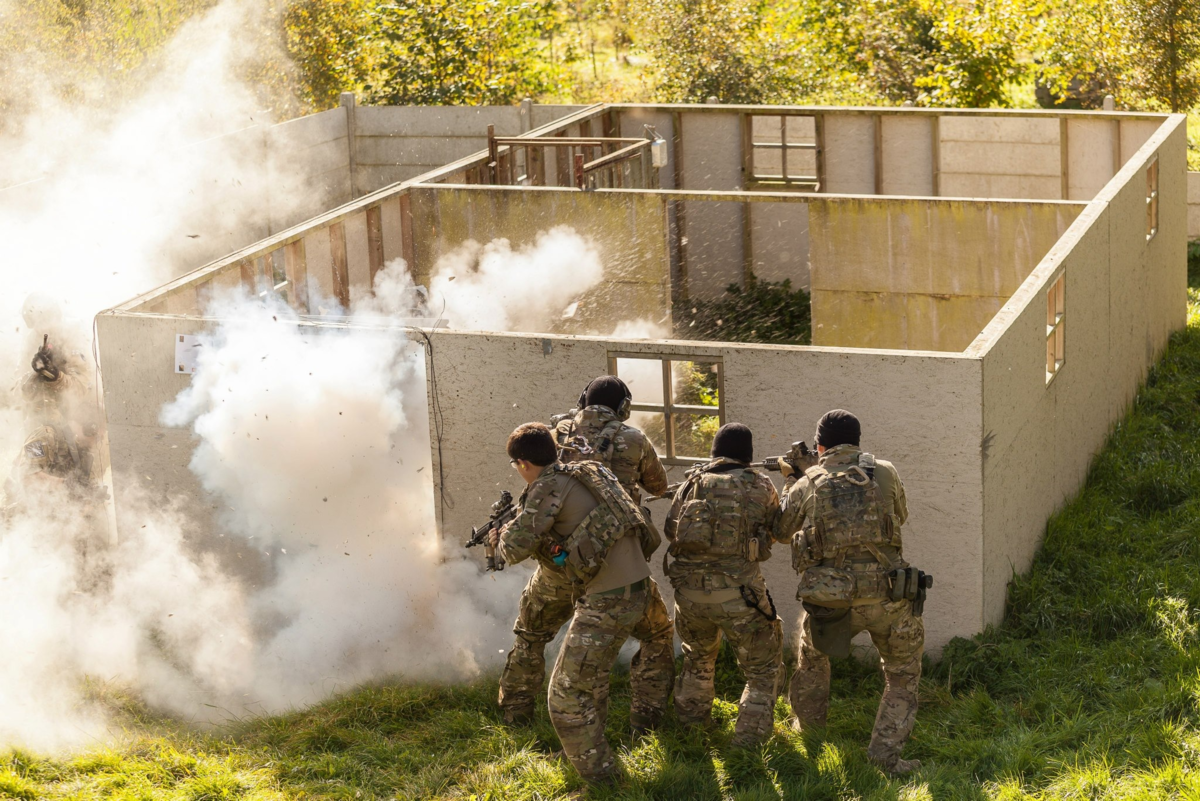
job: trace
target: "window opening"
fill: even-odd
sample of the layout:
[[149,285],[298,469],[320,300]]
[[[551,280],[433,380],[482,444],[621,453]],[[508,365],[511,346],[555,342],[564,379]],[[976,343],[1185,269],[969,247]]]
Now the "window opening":
[[623,379],[629,385],[634,401],[629,423],[645,431],[664,463],[677,464],[707,461],[715,434],[724,421],[722,360],[718,357],[702,356],[685,357],[656,354],[609,353],[609,372]]
[[1146,229],[1146,241],[1151,240],[1157,232],[1158,224],[1158,187],[1159,163],[1157,155],[1149,164],[1147,170],[1147,193],[1146,202],[1147,206]]
[[809,115],[747,115],[746,131],[750,150],[748,161],[748,188],[765,189],[793,188],[803,191],[818,191],[817,144],[816,117]]
[[1064,337],[1065,321],[1064,275],[1060,275],[1050,286],[1047,296],[1046,362],[1046,379],[1048,385],[1061,368],[1065,359]]

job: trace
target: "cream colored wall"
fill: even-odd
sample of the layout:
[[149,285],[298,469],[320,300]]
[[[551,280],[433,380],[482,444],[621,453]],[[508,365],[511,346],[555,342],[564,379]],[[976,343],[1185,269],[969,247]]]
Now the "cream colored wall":
[[1188,211],[1187,232],[1189,240],[1200,239],[1200,172],[1188,172],[1187,177],[1187,207]]
[[[1109,186],[1080,216],[966,353],[983,356],[984,610],[986,622],[998,622],[1003,615],[1007,580],[1030,566],[1050,515],[1083,485],[1092,456],[1101,448],[1114,422],[1124,414],[1150,366],[1165,348],[1170,333],[1186,324],[1186,141],[1183,117],[1174,117],[1136,159],[1121,170],[1118,186]],[[1047,386],[1045,368],[1047,286],[1060,274],[1065,275],[1065,363]],[[1148,243],[1145,238],[1146,208],[1145,157],[1156,149],[1160,160],[1160,221],[1158,233]]]
[[112,470],[112,489],[119,531],[136,530],[142,523],[137,512],[148,504],[158,508],[179,507],[189,543],[215,555],[229,572],[253,580],[263,577],[266,566],[258,551],[236,538],[218,536],[217,508],[188,466],[196,443],[190,430],[166,427],[159,423],[160,409],[190,384],[190,376],[174,373],[174,338],[179,334],[199,334],[209,325],[205,320],[191,318],[104,312],[95,318]]
[[959,351],[968,346],[1083,208],[1077,204],[864,198],[810,201],[813,344],[827,346]]
[[[685,241],[682,248],[688,295],[703,298],[721,297],[729,283],[742,284],[745,276],[744,221],[742,204],[681,201],[682,214],[681,235]],[[680,189],[732,191],[740,190],[743,184],[741,119],[738,113],[705,112],[684,112],[679,115],[679,133],[681,145],[677,166]]]
[[[441,447],[435,449],[435,476],[443,477],[446,496],[439,512],[444,537],[459,539],[483,519],[501,489],[520,489],[504,452],[505,438],[516,425],[567,410],[590,379],[606,372],[609,351],[665,353],[723,358],[727,420],[746,423],[754,430],[756,455],[780,454],[795,439],[811,440],[818,416],[831,408],[848,407],[862,418],[865,448],[896,463],[905,483],[912,515],[904,534],[906,557],[937,577],[925,614],[930,646],[935,653],[953,636],[974,634],[982,625],[981,587],[980,382],[979,361],[933,354],[846,352],[766,346],[709,346],[702,343],[623,341],[577,337],[480,334],[440,331],[432,335],[433,358],[426,362],[435,380]],[[766,568],[769,585],[790,629],[799,614],[788,547],[780,546]],[[665,510],[660,502],[652,505],[660,522]],[[658,572],[661,556],[651,561]]]
[[618,319],[669,320],[671,312],[669,268],[665,217],[662,201],[651,194],[582,192],[575,190],[482,187],[464,188],[413,187],[410,191],[414,237],[414,274],[421,280],[428,276],[440,256],[470,239],[483,243],[503,236],[516,247],[532,243],[539,233],[564,223],[594,243],[606,270],[602,284],[582,296],[575,316],[555,327],[565,331],[609,330]]

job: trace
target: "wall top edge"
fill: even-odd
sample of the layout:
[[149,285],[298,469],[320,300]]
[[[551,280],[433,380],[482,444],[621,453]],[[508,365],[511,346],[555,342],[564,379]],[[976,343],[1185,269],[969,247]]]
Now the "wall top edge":
[[[630,339],[608,336],[527,332],[499,332],[438,328],[434,329],[385,322],[328,320],[307,316],[283,320],[292,324],[319,329],[336,329],[407,332],[434,339],[447,337],[505,339],[554,344],[577,342],[603,343],[623,353],[673,353],[696,356],[710,355],[717,356],[731,352],[743,351],[826,354],[832,356],[897,357],[968,363],[980,363],[981,357],[960,352],[767,344],[724,341]],[[221,316],[131,311],[111,307],[97,314],[97,318],[157,319],[206,324],[227,322],[230,318]]]
[[833,113],[878,115],[883,114],[926,116],[946,116],[1028,118],[1125,119],[1135,120],[1152,119],[1162,120],[1174,115],[1164,113],[1129,111],[1018,109],[980,109],[890,106],[809,106],[791,105],[697,104],[609,103],[606,108],[617,109],[706,112],[810,113],[829,114]]
[[516,192],[583,193],[602,195],[656,196],[672,199],[708,199],[759,202],[787,202],[854,201],[887,203],[919,201],[964,203],[1057,206],[1083,209],[1089,202],[1077,200],[1050,200],[1042,199],[936,196],[784,192],[741,191],[735,190],[688,190],[609,188],[589,190],[580,190],[574,187],[528,186],[440,183],[432,184],[418,183],[419,177],[410,184],[410,190],[446,190],[484,192]]
[[1056,274],[1064,259],[1107,209],[1119,191],[1140,174],[1151,158],[1155,156],[1169,137],[1186,124],[1186,114],[1164,115],[1165,121],[1121,168],[1074,221],[977,337],[965,350],[963,354],[986,359],[991,350],[1005,335],[1013,324]]

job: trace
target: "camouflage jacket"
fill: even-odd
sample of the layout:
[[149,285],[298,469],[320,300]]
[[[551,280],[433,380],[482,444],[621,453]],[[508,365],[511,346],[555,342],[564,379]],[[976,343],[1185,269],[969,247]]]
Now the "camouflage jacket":
[[[615,413],[607,407],[597,405],[588,407],[576,413],[573,418],[562,419],[555,425],[555,437],[560,449],[560,458],[565,462],[592,460],[598,461],[612,471],[635,503],[641,503],[641,492],[638,485],[654,496],[662,495],[668,485],[666,472],[652,445],[642,431],[620,421]],[[582,452],[571,445],[582,442],[589,452]]]
[[664,531],[671,542],[669,553],[674,559],[666,570],[673,586],[709,590],[750,584],[759,573],[758,563],[770,558],[772,541],[780,512],[778,491],[765,475],[732,459],[719,458],[693,471],[674,497]]
[[[794,551],[800,535],[812,526],[816,505],[816,493],[813,479],[805,474],[789,486],[784,494],[775,534],[777,541],[792,541]],[[907,521],[908,511],[904,487],[894,466],[888,461],[877,459],[874,474],[882,506],[881,513],[890,517],[887,524],[892,532],[893,546],[882,549],[886,557],[902,562],[901,526]],[[833,473],[840,472],[858,464],[862,452],[857,446],[843,445],[826,450],[818,465]],[[873,572],[881,568],[877,561],[865,554],[853,554],[849,568],[854,569],[856,565]],[[806,564],[803,556],[793,552],[793,563],[802,573]],[[832,563],[833,559],[827,556],[820,564]]]

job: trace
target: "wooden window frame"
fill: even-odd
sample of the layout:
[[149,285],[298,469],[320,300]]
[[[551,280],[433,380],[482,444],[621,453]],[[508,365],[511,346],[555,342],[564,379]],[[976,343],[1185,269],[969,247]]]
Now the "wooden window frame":
[[[662,362],[663,404],[632,403],[631,412],[641,412],[664,415],[664,453],[658,454],[663,465],[691,465],[707,462],[708,458],[680,456],[675,453],[674,429],[675,417],[682,415],[705,416],[716,416],[722,426],[725,422],[724,368],[722,356],[651,353],[608,352],[608,374],[620,377],[618,371],[618,360],[644,360]],[[687,362],[716,365],[718,400],[718,406],[699,406],[678,404],[674,403],[672,362]]]
[[1046,357],[1046,380],[1047,386],[1060,373],[1065,360],[1065,274],[1061,273],[1051,282],[1047,292]]
[[1159,225],[1159,160],[1157,156],[1148,164],[1146,173],[1147,189],[1146,203],[1147,207],[1146,228],[1146,241],[1149,242],[1157,233]]
[[[774,190],[819,192],[822,181],[820,162],[821,118],[815,114],[764,113],[760,114],[746,113],[743,117],[743,168],[745,176],[745,187],[747,191],[770,191]],[[789,176],[788,165],[788,152],[811,150],[815,153],[815,176]],[[755,172],[754,163],[755,150],[779,149],[781,153],[780,175],[760,175]],[[780,143],[754,141],[754,118],[767,118],[778,117],[780,121]],[[790,118],[811,118],[814,132],[814,141],[810,143],[789,143],[787,129]]]

